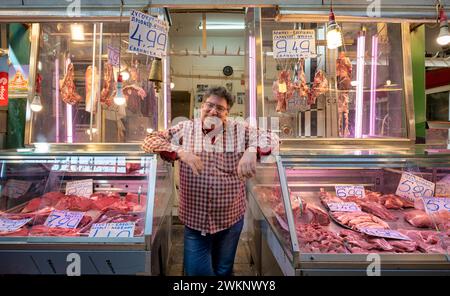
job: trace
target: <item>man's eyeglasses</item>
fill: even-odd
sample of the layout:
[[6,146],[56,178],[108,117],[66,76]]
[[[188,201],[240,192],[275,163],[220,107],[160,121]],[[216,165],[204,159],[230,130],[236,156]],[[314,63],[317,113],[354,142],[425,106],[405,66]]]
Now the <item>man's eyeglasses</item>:
[[215,108],[218,113],[225,113],[223,112],[228,111],[228,108],[222,107],[224,106],[219,105],[209,102],[205,102],[204,104],[207,109],[210,110],[214,108]]

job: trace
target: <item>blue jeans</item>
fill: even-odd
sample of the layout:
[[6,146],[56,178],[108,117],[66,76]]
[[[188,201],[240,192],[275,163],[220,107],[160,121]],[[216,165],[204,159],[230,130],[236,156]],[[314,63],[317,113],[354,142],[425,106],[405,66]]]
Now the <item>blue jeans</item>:
[[240,235],[243,227],[244,220],[243,218],[229,228],[213,234],[201,235],[201,232],[185,226],[184,237],[184,265],[185,275],[192,276],[228,276],[232,274],[234,261]]

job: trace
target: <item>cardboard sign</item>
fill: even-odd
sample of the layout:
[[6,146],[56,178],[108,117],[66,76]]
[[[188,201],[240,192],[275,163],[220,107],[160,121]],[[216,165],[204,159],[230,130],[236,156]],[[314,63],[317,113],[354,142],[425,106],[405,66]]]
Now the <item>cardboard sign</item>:
[[12,220],[4,218],[0,218],[0,232],[10,232],[18,230],[20,228],[26,224],[30,221],[31,221],[31,218],[27,219],[16,220]]
[[434,196],[435,185],[434,183],[414,175],[406,172],[403,173],[398,186],[395,194],[399,196],[407,198],[412,201],[418,198],[425,196]]
[[114,47],[110,45],[107,46],[108,62],[113,66],[119,67],[119,49]]
[[365,193],[364,186],[360,185],[335,185],[336,196],[340,198],[344,199],[350,196],[356,196],[360,198],[364,198],[365,197]]
[[8,106],[8,72],[0,72],[0,106]]
[[327,205],[330,211],[335,212],[350,212],[361,211],[361,210],[356,203],[352,202],[347,202],[339,203],[329,202],[331,203],[327,203]]
[[93,179],[84,179],[86,180],[71,181],[66,183],[66,195],[74,195],[84,197],[89,197],[92,195],[93,191]]
[[378,228],[360,228],[359,231],[366,234],[373,236],[381,237],[386,238],[404,240],[411,240],[410,238],[406,236],[395,230],[386,229]]
[[134,237],[135,222],[124,222],[122,223],[96,223],[92,225],[89,235],[89,237]]
[[432,214],[441,211],[450,211],[450,198],[446,198],[426,197],[422,197],[425,209],[428,214]]
[[2,191],[2,196],[6,196],[13,199],[18,198],[24,195],[29,189],[32,184],[32,182],[20,180],[12,179],[11,179],[6,182],[5,186]]
[[286,58],[307,58],[312,56],[316,54],[315,37],[315,30],[273,30],[273,58],[277,59]]
[[168,37],[168,32],[169,26],[167,22],[147,14],[133,10],[131,12],[129,32],[129,42],[128,51],[135,52],[159,58],[163,58],[166,54]]
[[70,228],[72,229],[77,227],[84,215],[84,212],[77,212],[65,211],[53,210],[45,222],[44,225],[49,227]]

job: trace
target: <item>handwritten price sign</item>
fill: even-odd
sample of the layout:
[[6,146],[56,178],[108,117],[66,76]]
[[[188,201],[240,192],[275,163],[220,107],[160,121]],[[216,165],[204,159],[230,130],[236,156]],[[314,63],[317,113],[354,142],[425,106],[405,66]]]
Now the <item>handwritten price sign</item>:
[[413,201],[418,198],[425,196],[434,196],[435,185],[434,183],[414,175],[409,173],[403,173],[398,186],[395,194],[409,199],[409,200]]
[[8,196],[10,198],[17,198],[24,195],[29,189],[32,183],[32,182],[20,180],[13,179],[9,179],[11,180],[8,180],[4,187],[2,191],[2,195],[4,196]]
[[423,201],[425,208],[425,209],[428,214],[432,214],[443,210],[444,211],[450,211],[450,198],[442,198],[426,197],[422,197]]
[[356,196],[360,198],[364,198],[365,194],[364,186],[360,185],[336,185],[335,187],[336,195],[339,197],[344,199],[350,196]]
[[134,237],[135,222],[125,222],[123,223],[96,223],[92,225],[89,235],[89,237]]
[[315,30],[273,30],[273,56],[275,59],[286,58],[306,58],[311,56],[315,54]]
[[12,220],[8,219],[0,218],[0,232],[10,232],[18,230],[20,228],[30,221],[31,221],[31,218],[27,219],[16,220]]
[[84,215],[84,212],[79,212],[63,211],[55,210],[51,212],[44,224],[45,226],[52,227],[68,228],[72,228],[72,229],[77,227]]
[[114,47],[110,45],[109,44],[107,48],[108,58],[108,62],[113,66],[119,66],[119,49]]
[[138,11],[132,10],[131,14],[129,32],[129,42],[128,51],[135,52],[155,57],[161,58],[166,55],[168,31],[169,27],[166,21],[157,18],[147,14]]
[[357,204],[353,202],[346,202],[342,203],[327,203],[328,207],[330,210],[330,211],[334,212],[338,211],[339,212],[350,212],[361,211]]
[[404,235],[397,231],[393,230],[377,228],[360,228],[359,231],[369,235],[374,236],[386,238],[404,240],[411,240],[410,238]]
[[93,179],[84,179],[86,180],[82,180],[67,182],[66,187],[66,195],[73,195],[85,197],[89,197],[92,195],[93,191]]

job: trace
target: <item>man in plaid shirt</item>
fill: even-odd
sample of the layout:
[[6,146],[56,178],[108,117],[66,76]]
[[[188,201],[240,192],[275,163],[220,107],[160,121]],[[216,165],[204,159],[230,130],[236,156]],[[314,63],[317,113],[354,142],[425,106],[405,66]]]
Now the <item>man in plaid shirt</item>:
[[190,275],[231,275],[236,251],[243,224],[246,202],[245,179],[255,176],[257,156],[270,154],[278,148],[278,139],[276,135],[250,127],[243,122],[234,121],[226,117],[235,100],[224,87],[215,87],[208,90],[203,99],[200,118],[181,122],[168,130],[150,133],[144,140],[143,149],[147,152],[158,152],[163,159],[170,161],[180,160],[180,193],[179,218],[185,224],[184,241],[184,252],[185,274]]

